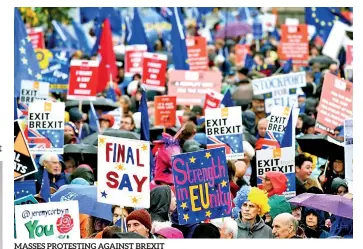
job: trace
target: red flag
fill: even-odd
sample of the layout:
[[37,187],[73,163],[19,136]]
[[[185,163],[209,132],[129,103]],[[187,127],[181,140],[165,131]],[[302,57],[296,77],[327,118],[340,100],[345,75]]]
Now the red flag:
[[109,20],[105,19],[102,30],[101,34],[99,52],[100,57],[101,55],[101,60],[99,66],[99,82],[97,88],[97,92],[101,92],[104,91],[110,79],[110,75],[111,73],[113,80],[117,75],[116,57],[113,49],[112,34]]

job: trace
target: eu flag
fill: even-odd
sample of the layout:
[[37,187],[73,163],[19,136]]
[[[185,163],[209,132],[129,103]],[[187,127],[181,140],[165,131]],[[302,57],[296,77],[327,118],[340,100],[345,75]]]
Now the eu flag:
[[114,89],[114,85],[111,81],[111,85],[110,83],[106,93],[106,98],[111,100],[115,102],[117,101],[116,94]]
[[134,10],[134,15],[131,26],[132,33],[128,44],[131,45],[142,44],[146,44],[147,46],[148,52],[153,52],[154,50],[148,39],[146,35],[145,30],[138,11],[137,7],[135,7]]
[[72,25],[74,29],[76,36],[78,37],[80,48],[83,52],[83,53],[87,55],[91,55],[91,47],[88,40],[87,35],[84,29],[81,24],[76,22],[72,20]]
[[26,196],[30,194],[32,195],[36,195],[36,187],[35,180],[27,180],[23,181],[14,181],[14,199],[18,199]]
[[282,137],[280,145],[281,148],[290,147],[292,147],[293,141],[293,122],[293,108],[291,108],[290,114],[286,128],[284,135]]
[[322,38],[325,43],[333,26],[335,20],[341,21],[342,22],[348,25],[351,25],[350,21],[343,17],[340,12],[339,7],[306,7],[305,10],[305,20],[306,24],[315,26],[316,30],[316,33]]
[[39,64],[34,52],[32,44],[30,41],[30,37],[28,37],[23,20],[22,19],[18,9],[15,7],[14,32],[14,97],[20,97],[21,80],[31,80],[38,81],[42,79],[40,72]]
[[231,107],[235,106],[234,101],[232,99],[231,92],[230,94],[230,89],[227,89],[226,93],[225,93],[223,98],[221,102],[221,107],[223,104],[223,107]]
[[181,8],[179,7],[172,7],[172,13],[171,20],[172,28],[171,32],[172,48],[172,53],[173,63],[176,71],[177,70],[189,70],[188,58],[187,51],[185,36],[184,29],[184,19],[181,12]]
[[286,74],[290,73],[293,68],[293,65],[292,58],[289,58],[283,66],[282,69],[285,74]]
[[54,47],[59,48],[76,49],[80,49],[80,42],[70,34],[68,30],[61,24],[54,20],[53,19],[52,24],[54,28],[52,39],[53,39],[53,46],[49,46],[49,48],[53,48]]
[[45,169],[44,168],[42,182],[40,191],[40,195],[45,202],[50,202],[50,196],[51,198],[50,189],[50,185],[48,171]]
[[95,132],[100,132],[100,127],[98,117],[92,102],[90,102],[89,119],[89,125],[92,131],[93,130]]

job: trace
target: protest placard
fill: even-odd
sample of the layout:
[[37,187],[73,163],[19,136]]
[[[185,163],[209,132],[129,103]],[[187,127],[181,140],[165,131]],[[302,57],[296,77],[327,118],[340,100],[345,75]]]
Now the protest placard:
[[67,99],[74,100],[89,100],[91,101],[96,100],[97,86],[99,80],[98,77],[98,67],[99,65],[98,61],[92,60],[94,61],[82,60],[72,60],[70,66],[70,77],[68,90]]
[[308,28],[306,24],[292,25],[287,25],[283,24],[281,27],[281,37],[280,44],[278,48],[278,55],[281,60],[286,61],[292,57],[293,65],[304,66],[308,65],[309,51]]
[[256,152],[257,180],[258,178],[257,184],[260,185],[262,184],[262,178],[266,172],[272,171],[281,172],[285,174],[288,180],[287,183],[287,189],[284,193],[286,198],[290,198],[296,196],[295,170],[295,147],[284,147],[286,148],[267,149],[261,150],[257,150]]
[[97,197],[98,202],[137,208],[149,208],[150,202],[150,143],[145,141],[98,135],[98,164],[97,168],[98,172]]
[[204,109],[209,108],[217,108],[219,107],[221,102],[223,98],[223,94],[220,93],[213,90],[209,90],[206,94],[204,104]]
[[30,195],[25,196],[18,199],[14,200],[14,205],[22,205],[33,204],[37,204],[38,202],[33,195],[30,194]]
[[236,65],[240,66],[244,66],[246,57],[247,55],[250,51],[250,46],[246,44],[236,44],[235,47]]
[[125,76],[127,77],[131,77],[137,73],[142,74],[143,70],[143,56],[144,52],[147,52],[147,45],[143,44],[141,45],[127,45],[125,48],[125,59],[124,57],[125,65]]
[[210,109],[205,109],[205,120],[207,140],[207,148],[209,149],[221,147],[225,148],[227,160],[243,159],[244,156],[243,149],[242,112],[241,109],[238,105],[237,107],[220,108]]
[[39,64],[41,71],[42,81],[50,83],[50,92],[66,92],[68,88],[70,62],[70,60],[72,54],[72,50],[62,49],[54,49],[50,50],[46,49],[36,49],[35,51]]
[[19,124],[19,121],[14,121],[14,180],[18,179],[23,177],[34,173],[37,172],[37,167],[30,153],[27,141]]
[[14,181],[14,199],[19,199],[28,195],[36,195],[36,189],[35,180],[26,180],[22,181]]
[[264,94],[267,93],[283,89],[286,89],[302,87],[306,86],[306,75],[305,71],[303,72],[296,72],[283,75],[280,75],[268,77],[252,80],[253,90],[254,95]]
[[80,239],[79,210],[78,201],[68,201],[66,202],[53,202],[39,204],[17,205],[15,207],[16,229],[17,239]]
[[325,73],[324,80],[322,92],[318,109],[318,113],[316,121],[316,125],[315,130],[323,134],[334,134],[334,130],[337,126],[344,125],[344,120],[348,118],[352,117],[352,107],[353,89],[353,85],[351,82],[342,79],[330,73]]
[[20,102],[25,103],[23,104],[28,104],[38,100],[44,100],[42,101],[48,100],[49,92],[49,83],[45,82],[34,81],[26,80],[22,80],[21,83]]
[[344,164],[345,174],[345,178],[348,182],[349,192],[352,193],[353,183],[353,119],[346,119],[344,122],[344,150],[345,154],[344,158],[345,160]]
[[174,70],[169,73],[168,94],[177,97],[177,104],[194,105],[198,105],[202,106],[205,95],[210,89],[219,92],[221,91],[222,75],[220,71],[198,72],[194,71]]
[[31,42],[33,46],[33,49],[39,49],[37,48],[44,49],[45,47],[45,41],[44,36],[43,27],[33,27],[35,28],[31,28],[27,29],[28,37],[29,37]]
[[284,134],[285,134],[286,128],[291,111],[291,107],[281,106],[273,106],[273,107],[271,111],[271,115],[267,117],[268,121],[268,124],[266,132],[271,139],[273,137],[280,143]]
[[208,62],[209,64],[207,49],[207,43],[206,38],[202,37],[203,36],[200,36],[196,37],[188,37],[186,40],[187,51],[188,55],[189,69],[192,71],[208,71],[209,67]]
[[40,101],[38,102],[34,102],[29,104],[28,126],[28,140],[29,146],[31,153],[42,154],[49,152],[53,152],[59,154],[63,154],[64,136],[64,120],[65,102],[48,102]]
[[154,124],[155,126],[159,126],[170,127],[175,126],[176,122],[176,97],[174,96],[155,96],[154,100],[155,112],[155,119]]
[[166,78],[167,60],[167,55],[162,54],[150,53],[144,53],[143,58],[143,65],[142,82],[146,89],[155,90],[163,92],[165,91]]
[[298,100],[298,96],[296,92],[296,89],[289,89],[285,88],[285,89],[276,90],[271,92],[272,93],[265,94],[265,112],[267,113],[271,113],[272,111],[273,106],[285,106],[292,107]]
[[226,159],[225,148],[216,148],[196,152],[174,155],[172,158],[172,166],[176,195],[177,202],[178,220],[180,225],[189,224],[195,224],[205,220],[231,216],[231,198]]

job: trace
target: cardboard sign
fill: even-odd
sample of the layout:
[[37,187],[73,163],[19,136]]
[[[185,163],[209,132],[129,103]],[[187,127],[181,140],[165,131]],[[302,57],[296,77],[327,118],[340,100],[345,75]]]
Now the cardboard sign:
[[220,71],[196,72],[180,70],[175,70],[170,72],[169,76],[168,91],[169,95],[177,97],[177,104],[188,105],[203,105],[203,99],[206,93],[211,89],[218,92],[221,92],[222,75]]
[[345,154],[344,158],[345,160],[344,164],[345,174],[345,178],[348,182],[349,192],[352,193],[353,177],[353,119],[348,119],[344,121],[344,150]]
[[352,68],[353,64],[353,45],[347,45],[346,52],[346,64],[347,66],[351,66]]
[[146,89],[161,91],[165,91],[166,78],[167,60],[167,55],[152,53],[144,53],[143,58],[143,65],[142,82],[144,85]]
[[45,41],[44,36],[43,27],[33,27],[35,28],[27,29],[28,36],[30,37],[31,42],[33,46],[33,49],[39,49],[37,48],[44,49],[45,49]]
[[242,112],[239,106],[237,107],[220,108],[212,109],[205,109],[205,120],[207,140],[207,148],[209,149],[223,147],[225,148],[227,160],[243,159],[244,156],[243,149]]
[[277,15],[268,13],[264,13],[264,14],[260,16],[262,24],[263,32],[273,32],[276,26]]
[[28,126],[28,140],[29,146],[31,153],[39,154],[43,154],[49,152],[53,152],[59,154],[63,154],[64,136],[64,120],[65,102],[46,102],[40,101],[38,102],[34,102],[29,105]]
[[206,94],[204,104],[204,109],[209,108],[217,108],[219,107],[221,102],[223,98],[223,94],[220,93],[213,90],[211,90]]
[[49,83],[45,82],[32,81],[28,80],[22,80],[21,83],[20,101],[23,103],[28,104],[38,100],[42,100],[44,101],[48,100],[49,92]]
[[205,220],[231,216],[231,207],[232,203],[229,184],[227,163],[224,148],[216,148],[218,149],[206,150],[176,155],[172,157],[172,166],[177,202],[178,220],[180,225],[189,224],[195,224]]
[[199,37],[189,37],[186,39],[186,43],[188,56],[189,67],[190,71],[208,71],[209,67],[209,62],[207,50],[207,42],[205,38],[201,36],[197,36]]
[[68,90],[67,99],[74,100],[89,100],[91,101],[96,100],[97,87],[98,81],[98,65],[99,65],[98,61],[76,60],[71,60],[70,77]]
[[322,92],[318,109],[318,113],[316,121],[316,125],[315,130],[323,134],[334,134],[334,130],[336,127],[344,124],[344,120],[352,117],[353,113],[352,112],[353,86],[351,82],[342,79],[332,74],[329,73],[325,74]]
[[282,24],[281,27],[281,37],[280,44],[278,48],[278,55],[281,60],[286,61],[291,57],[294,65],[304,66],[308,65],[309,53],[308,29],[306,24],[294,25],[286,25]]
[[291,73],[283,75],[272,76],[259,79],[252,80],[253,90],[254,95],[264,94],[267,93],[275,91],[284,89],[297,88],[306,86],[306,73],[304,72],[298,72],[294,73]]
[[22,181],[14,181],[14,199],[19,199],[28,195],[36,195],[36,189],[35,180],[26,180]]
[[37,204],[38,202],[34,197],[33,195],[28,195],[23,197],[22,197],[18,199],[14,200],[14,205],[22,205],[33,204]]
[[285,148],[267,149],[261,150],[257,150],[256,153],[257,181],[258,180],[257,184],[260,185],[262,184],[262,178],[266,172],[271,171],[281,172],[285,174],[288,180],[287,185],[287,189],[284,193],[286,198],[290,198],[296,196],[295,168],[295,148],[291,147],[287,147]]
[[237,44],[236,43],[235,48],[236,63],[238,66],[242,66],[245,64],[245,60],[248,53],[249,55],[250,50],[250,46],[245,44]]
[[41,70],[42,80],[50,83],[50,92],[56,92],[60,91],[62,92],[66,92],[68,88],[70,61],[71,55],[73,54],[71,50],[57,49],[47,50],[49,49],[36,49],[35,51],[39,64]]
[[125,60],[124,58],[125,64],[125,77],[131,77],[137,73],[142,74],[143,72],[143,56],[144,52],[147,52],[147,45],[143,44],[144,45],[130,45],[126,46],[125,51]]
[[14,180],[18,179],[23,177],[34,173],[38,171],[35,163],[29,150],[28,144],[21,128],[18,121],[14,121]]
[[155,96],[154,102],[155,108],[155,119],[154,123],[155,126],[159,126],[170,127],[175,126],[176,122],[176,97],[174,96]]
[[274,106],[285,106],[292,107],[293,105],[294,104],[298,102],[298,94],[297,94],[295,89],[288,89],[284,88],[286,89],[277,90],[267,94],[265,94],[265,112],[267,113],[271,113]]
[[252,31],[253,37],[255,40],[259,40],[262,39],[263,35],[263,24],[260,22],[254,22],[252,26]]
[[266,132],[269,136],[270,137],[275,137],[278,142],[281,143],[281,141],[285,132],[289,117],[290,117],[291,109],[290,107],[280,106],[274,106],[272,109],[271,115],[267,117],[268,121],[268,124]]
[[78,201],[69,201],[67,202],[62,202],[22,205],[16,205],[15,207],[16,229],[17,239],[80,239],[79,212]]
[[138,140],[128,139],[98,135],[98,168],[97,201],[99,202],[137,208],[149,208],[150,204],[150,142]]

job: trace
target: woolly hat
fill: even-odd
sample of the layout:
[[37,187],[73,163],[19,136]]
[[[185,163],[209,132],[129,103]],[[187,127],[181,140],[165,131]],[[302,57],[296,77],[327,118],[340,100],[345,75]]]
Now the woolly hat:
[[109,122],[110,124],[109,128],[110,127],[113,127],[115,120],[113,116],[108,114],[106,114],[102,115],[99,119],[100,120],[105,120]]
[[145,237],[133,232],[122,233],[118,232],[112,235],[112,238],[117,238],[121,239],[119,238],[126,239],[145,239]]
[[265,176],[269,178],[273,187],[273,189],[269,192],[268,193],[268,197],[270,197],[274,195],[280,195],[284,193],[286,191],[287,187],[287,179],[286,175],[280,172],[272,171],[270,171],[265,173]]
[[194,230],[194,234],[193,232],[192,238],[220,238],[220,233],[218,228],[214,225],[210,223],[201,223],[203,224],[199,224]]
[[286,198],[282,195],[274,195],[269,198],[268,203],[270,207],[270,209],[269,213],[273,219],[278,215],[282,213],[289,213],[291,214],[292,212],[290,204],[287,202]]
[[333,193],[336,193],[339,187],[342,186],[346,188],[347,190],[348,188],[348,186],[345,180],[339,177],[335,178],[334,178],[331,185],[331,189]]
[[74,123],[75,122],[81,121],[83,117],[82,114],[77,107],[74,107],[68,110],[69,114],[70,121]]
[[235,205],[235,206],[232,210],[232,217],[234,218],[238,218],[243,204],[247,201],[250,201],[256,205],[261,209],[259,216],[261,216],[261,217],[266,213],[270,211],[270,207],[268,203],[268,197],[266,191],[258,189],[259,188],[255,187],[250,188],[250,187],[246,185],[241,187],[233,201]]
[[132,212],[128,215],[126,219],[126,223],[131,220],[136,220],[138,221],[146,227],[150,232],[152,227],[151,217],[149,213],[145,210],[143,209],[139,209],[141,210],[136,210]]
[[168,239],[177,238],[184,238],[183,234],[179,229],[172,227],[165,227],[156,231],[154,234],[157,234],[162,236]]

